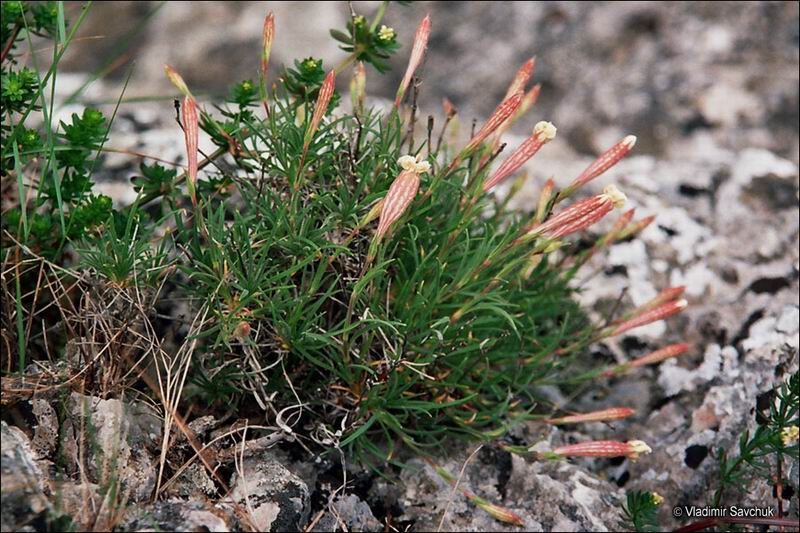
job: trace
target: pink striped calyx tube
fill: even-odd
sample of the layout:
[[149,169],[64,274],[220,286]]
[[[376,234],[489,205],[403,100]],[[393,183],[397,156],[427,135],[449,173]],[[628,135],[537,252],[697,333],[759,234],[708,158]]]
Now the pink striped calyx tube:
[[582,186],[600,175],[615,165],[628,154],[635,144],[637,139],[634,135],[628,135],[602,154],[595,160],[563,191],[562,196],[567,196]]
[[669,359],[677,357],[689,351],[690,345],[686,343],[679,343],[666,346],[648,354],[612,368],[601,374],[605,377],[622,374],[627,372],[632,369],[648,365],[654,365]]
[[499,104],[481,128],[472,138],[469,143],[462,152],[462,154],[468,154],[478,148],[483,141],[501,125],[510,116],[517,110],[521,102],[523,95],[522,91],[519,91]]
[[188,165],[186,182],[192,202],[194,207],[197,207],[196,188],[198,169],[198,154],[199,124],[197,104],[193,96],[189,95],[184,97],[183,104],[183,122]]
[[617,407],[592,412],[547,419],[544,420],[545,423],[556,425],[587,422],[598,422],[616,420],[622,419],[630,416],[634,414],[635,410],[631,408]]
[[651,309],[645,311],[621,323],[615,327],[611,328],[611,332],[607,336],[611,337],[619,335],[629,330],[661,320],[665,319],[682,311],[689,305],[686,299],[679,299],[664,303],[659,305]]
[[304,142],[304,152],[307,150],[320,124],[323,117],[327,111],[329,105],[335,89],[335,71],[331,69],[326,76],[320,88],[311,121],[308,129],[305,135]]
[[514,173],[540,150],[543,145],[555,138],[557,129],[551,122],[541,121],[534,128],[532,135],[527,138],[512,154],[508,156],[489,178],[484,182],[483,187],[485,193]]
[[403,78],[396,94],[395,107],[398,108],[411,82],[413,75],[421,63],[424,56],[430,34],[430,15],[427,15],[421,22],[417,28],[408,65]]
[[418,192],[420,181],[420,174],[430,172],[430,163],[422,160],[420,156],[415,157],[408,155],[398,158],[398,165],[403,169],[393,182],[384,198],[380,212],[379,224],[375,236],[375,242],[380,242],[392,224],[396,222],[405,212]]
[[633,440],[625,442],[608,440],[606,441],[591,441],[558,447],[550,452],[559,457],[626,457],[633,460],[638,459],[640,455],[652,453],[652,449],[644,442],[640,440]]
[[625,196],[615,185],[608,185],[601,194],[579,201],[563,210],[544,222],[535,226],[529,231],[527,235],[541,235],[547,238],[556,239],[582,230],[598,221],[616,207],[622,207],[626,200]]
[[275,33],[274,16],[271,10],[265,18],[262,33],[262,45],[260,65],[260,89],[263,104],[266,110],[268,95],[266,85],[270,55]]

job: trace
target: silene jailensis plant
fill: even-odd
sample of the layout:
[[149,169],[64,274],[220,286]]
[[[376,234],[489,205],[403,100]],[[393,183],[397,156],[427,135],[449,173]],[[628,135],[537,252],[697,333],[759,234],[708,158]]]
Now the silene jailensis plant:
[[[534,57],[509,76],[510,87],[491,115],[462,140],[458,134],[459,114],[447,99],[441,119],[429,116],[424,129],[417,105],[428,42],[436,22],[425,16],[415,33],[402,83],[388,103],[366,97],[371,76],[388,70],[387,60],[401,48],[395,31],[384,22],[386,1],[371,19],[353,12],[344,31],[330,31],[346,55],[335,67],[309,56],[277,70],[269,63],[279,19],[266,15],[257,81],[236,82],[224,104],[213,105],[195,93],[173,67],[165,72],[175,86],[180,117],[175,133],[186,146],[186,167],[146,157],[132,183],[139,195],[133,205],[114,208],[110,198],[92,193],[92,176],[107,151],[111,121],[91,108],[68,123],[53,124],[50,82],[86,11],[68,28],[61,3],[3,2],[2,145],[3,375],[24,377],[31,361],[63,361],[65,379],[108,397],[130,387],[155,395],[165,412],[167,442],[173,425],[189,437],[183,415],[234,409],[240,418],[256,421],[318,452],[336,450],[378,468],[402,462],[405,453],[433,456],[452,436],[496,442],[505,449],[546,461],[580,456],[636,458],[651,448],[639,440],[582,442],[539,452],[501,441],[510,427],[528,420],[551,425],[617,420],[632,415],[635,405],[579,414],[548,403],[538,386],[554,384],[575,390],[583,382],[609,379],[687,352],[690,346],[678,343],[630,361],[596,367],[586,355],[590,345],[676,314],[686,307],[681,288],[667,288],[650,302],[595,323],[575,300],[575,275],[586,262],[617,241],[634,238],[658,215],[637,219],[633,210],[622,211],[626,197],[613,183],[589,197],[581,189],[629,154],[637,138],[627,135],[571,181],[548,180],[527,210],[509,211],[508,200],[519,190],[525,166],[557,136],[555,124],[532,118],[541,86],[534,83]],[[16,47],[25,35],[48,34],[56,40],[52,67],[44,73],[18,65]],[[530,133],[515,149],[504,149],[512,124],[525,124]],[[26,124],[33,111],[44,116],[44,123]],[[510,194],[496,195],[499,185],[512,182]],[[198,150],[207,141],[216,146],[210,153]],[[338,92],[349,85],[349,104]],[[170,474],[162,455],[161,474]],[[180,317],[171,302],[181,300]]]
[[[540,89],[526,89],[536,63],[529,59],[514,76],[505,98],[464,144],[442,142],[456,114],[451,108],[438,132],[431,117],[425,135],[416,134],[416,93],[432,24],[425,16],[415,34],[408,65],[389,110],[366,106],[367,64],[383,71],[383,60],[397,48],[395,32],[381,23],[382,11],[371,21],[354,13],[345,32],[331,32],[349,54],[337,67],[327,70],[314,57],[300,61],[259,98],[266,111],[258,115],[251,82],[238,84],[221,121],[206,114],[203,130],[246,171],[233,180],[242,197],[235,206],[212,197],[177,224],[192,237],[185,244],[193,263],[182,274],[214,316],[203,333],[204,355],[195,394],[219,388],[214,381],[221,378],[239,401],[254,397],[256,405],[298,434],[324,445],[345,448],[369,462],[393,461],[399,448],[427,454],[454,434],[480,439],[499,438],[515,421],[580,422],[582,414],[558,418],[543,415],[545,402],[535,393],[537,384],[605,378],[687,351],[674,349],[610,368],[592,369],[580,359],[590,344],[671,315],[686,307],[678,289],[601,326],[594,325],[573,299],[571,280],[582,263],[618,239],[632,238],[653,219],[635,220],[630,210],[589,249],[577,251],[566,238],[594,227],[626,202],[624,194],[611,184],[600,194],[574,201],[572,195],[624,157],[636,142],[632,135],[620,140],[562,191],[550,182],[529,214],[508,212],[492,194],[496,186],[512,177],[556,136],[556,127],[548,121],[536,121],[530,136],[508,155],[503,155],[502,134],[516,121],[524,120]],[[584,454],[635,457],[650,450],[645,443],[586,442]],[[335,80],[349,69],[351,112],[339,111]],[[586,420],[614,420],[633,413],[623,407],[604,413],[586,413]],[[270,51],[276,23],[267,15],[264,49]],[[550,458],[581,454],[580,448],[554,449]]]

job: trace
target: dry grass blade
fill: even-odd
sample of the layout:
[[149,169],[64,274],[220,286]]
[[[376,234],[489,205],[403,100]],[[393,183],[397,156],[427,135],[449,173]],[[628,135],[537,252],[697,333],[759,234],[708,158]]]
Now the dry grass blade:
[[462,465],[457,479],[452,484],[452,489],[447,501],[437,528],[437,532],[441,531],[444,523],[445,518],[453,501],[468,464],[480,450],[484,445],[479,445],[467,458]]
[[[170,358],[163,350],[159,352],[160,360],[156,360],[155,363],[160,399],[164,408],[164,430],[155,495],[159,493],[163,477],[172,426],[177,419],[177,410],[183,390],[191,361],[191,357],[197,343],[197,335],[202,329],[205,324],[208,313],[208,308],[204,306],[196,315],[191,325],[189,334],[174,358]],[[208,460],[201,454],[202,458],[205,464]],[[214,472],[213,468],[207,463],[209,470]]]

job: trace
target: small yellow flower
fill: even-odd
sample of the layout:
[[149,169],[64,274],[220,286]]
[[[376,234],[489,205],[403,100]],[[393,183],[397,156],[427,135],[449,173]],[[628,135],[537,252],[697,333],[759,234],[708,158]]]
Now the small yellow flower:
[[366,20],[364,16],[360,15],[357,15],[353,20],[355,26],[363,26],[366,22]]
[[378,38],[383,41],[389,42],[395,38],[396,34],[395,30],[385,25],[382,25],[378,33]]
[[655,505],[660,505],[664,500],[663,496],[660,495],[656,492],[652,492],[651,495],[652,500]]
[[252,88],[252,83],[249,81],[246,80],[242,82],[242,86],[243,90],[248,91]]
[[781,439],[784,445],[788,447],[794,445],[792,444],[797,443],[800,436],[800,428],[796,425],[784,428],[783,427],[781,434]]

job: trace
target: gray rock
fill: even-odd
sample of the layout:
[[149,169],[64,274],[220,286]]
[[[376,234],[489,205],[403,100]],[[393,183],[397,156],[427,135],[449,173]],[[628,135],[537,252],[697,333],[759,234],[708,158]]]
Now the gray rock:
[[41,398],[36,398],[31,401],[33,414],[37,421],[31,445],[38,459],[52,459],[58,444],[58,439],[59,425],[55,410],[49,401]]
[[129,509],[121,523],[116,527],[115,531],[153,532],[158,531],[202,531],[225,532],[236,530],[231,526],[236,523],[235,518],[227,510],[200,502],[168,501],[163,501],[152,504]]
[[91,481],[101,485],[117,478],[129,493],[132,501],[137,502],[150,498],[155,487],[157,472],[157,454],[159,449],[162,423],[158,416],[147,406],[141,403],[130,404],[114,399],[105,400],[73,393],[68,401],[72,429],[81,439],[80,444],[86,452],[86,469]]
[[[748,337],[742,341],[740,347],[709,345],[705,352],[703,363],[693,370],[680,369],[679,363],[668,362],[661,365],[659,383],[664,384],[668,392],[678,393],[678,399],[667,404],[654,413],[641,425],[634,423],[631,430],[652,445],[654,450],[652,455],[627,469],[631,481],[625,489],[657,490],[665,499],[662,515],[663,523],[674,523],[668,512],[674,505],[700,505],[717,485],[718,467],[715,455],[723,448],[735,456],[738,452],[738,439],[742,432],[755,430],[756,418],[752,414],[757,406],[757,398],[777,386],[798,368],[796,357],[799,342],[796,324],[791,332],[781,331],[778,326],[784,327],[781,316],[793,316],[793,307],[788,307],[753,324]],[[774,504],[771,488],[761,477],[753,475],[750,479],[747,492],[739,495],[730,490],[725,502],[760,507]],[[790,501],[785,505],[790,517],[798,518],[798,507]],[[792,465],[786,465],[786,474]]]
[[238,504],[246,511],[247,519],[256,530],[265,531],[283,531],[300,529],[308,523],[310,508],[310,492],[305,482],[290,471],[269,452],[265,452],[245,458],[231,481],[231,489],[229,500]]
[[[601,531],[618,529],[621,518],[620,507],[623,497],[621,490],[583,470],[578,465],[567,463],[527,463],[520,457],[512,456],[513,466],[507,489],[510,501],[529,510],[546,531]],[[534,501],[529,501],[535,493]]]
[[382,531],[382,526],[374,516],[368,504],[353,494],[348,494],[334,500],[333,505],[334,509],[349,531]]
[[45,494],[46,486],[46,479],[36,460],[36,455],[27,436],[18,428],[10,426],[4,421],[0,423],[1,441],[0,463],[2,499],[0,505],[0,531],[36,531],[44,527],[51,506]]
[[111,501],[111,499],[123,497],[116,491],[103,490],[99,485],[87,482],[79,483],[66,481],[57,483],[54,491],[56,495],[56,503],[60,511],[70,519],[76,531],[107,531],[112,529],[119,519],[119,511],[120,503],[124,506],[127,502]]
[[165,491],[167,496],[171,497],[191,500],[208,498],[216,494],[216,486],[214,482],[211,478],[205,466],[199,461],[195,461],[189,465]]
[[[587,472],[578,465],[567,463],[529,463],[517,456],[510,456],[510,472],[505,473],[497,466],[502,463],[495,454],[489,453],[483,460],[475,459],[468,465],[460,485],[495,504],[505,507],[523,518],[525,531],[602,531],[618,529],[620,504],[623,495],[619,489]],[[451,485],[445,481],[427,464],[420,461],[410,461],[408,469],[400,473],[406,491],[400,503],[405,511],[401,519],[415,521],[414,527],[424,531],[437,530],[441,521],[443,531],[518,531],[520,527],[498,521],[482,510],[477,508],[459,493],[454,494]],[[444,462],[440,465],[454,475],[458,475],[463,459]],[[443,522],[442,514],[448,508]],[[497,488],[502,487],[503,496]]]
[[336,498],[332,504],[332,508],[327,509],[312,529],[316,532],[335,531],[359,531],[372,532],[383,531],[383,526],[374,516],[368,504],[352,493]]

